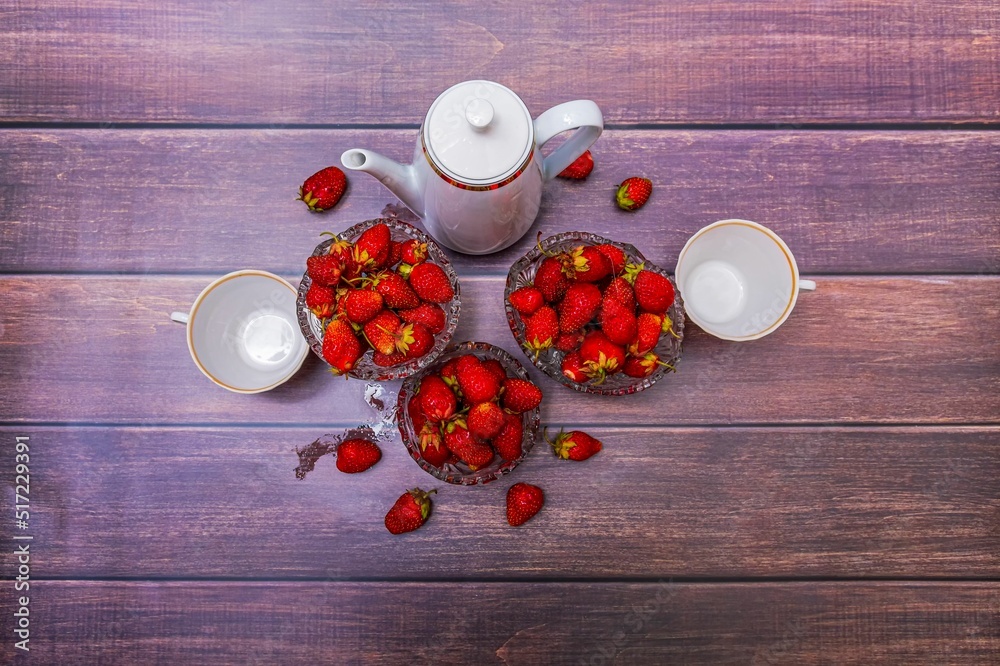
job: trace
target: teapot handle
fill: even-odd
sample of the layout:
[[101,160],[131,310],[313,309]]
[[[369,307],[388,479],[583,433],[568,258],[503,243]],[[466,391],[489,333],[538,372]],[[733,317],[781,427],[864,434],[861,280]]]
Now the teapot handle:
[[576,100],[557,105],[542,113],[534,122],[534,127],[536,142],[539,148],[559,133],[573,129],[578,129],[571,137],[544,160],[541,166],[543,179],[550,180],[571,164],[593,144],[603,131],[603,115],[596,104],[589,100]]

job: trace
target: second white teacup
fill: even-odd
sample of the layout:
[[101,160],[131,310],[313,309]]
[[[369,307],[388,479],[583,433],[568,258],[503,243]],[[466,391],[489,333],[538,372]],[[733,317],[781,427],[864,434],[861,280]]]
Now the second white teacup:
[[287,381],[301,366],[310,350],[298,329],[296,309],[296,289],[285,280],[269,272],[258,270],[241,270],[220,277],[207,286],[195,300],[188,313],[175,312],[170,315],[175,322],[186,324],[189,351],[197,367],[217,385],[237,393],[256,393],[269,390]]
[[771,230],[752,221],[730,219],[716,222],[701,229],[690,238],[680,253],[675,271],[675,277],[684,302],[687,316],[707,333],[726,340],[743,341],[758,339],[776,330],[788,317],[795,305],[799,290],[812,290],[817,287],[812,280],[801,280],[794,257],[785,243]]

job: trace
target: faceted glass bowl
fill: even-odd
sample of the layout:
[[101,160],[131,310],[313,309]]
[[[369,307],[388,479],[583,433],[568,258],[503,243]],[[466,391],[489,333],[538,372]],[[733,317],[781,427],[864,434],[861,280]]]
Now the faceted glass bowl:
[[[378,366],[373,361],[373,350],[369,347],[347,375],[359,379],[378,381],[388,381],[407,377],[428,366],[443,352],[451,340],[457,325],[461,306],[459,280],[448,258],[438,244],[429,236],[412,225],[395,219],[387,218],[364,221],[337,235],[342,239],[352,242],[356,241],[365,231],[379,223],[384,223],[390,228],[392,240],[402,242],[413,238],[427,244],[429,261],[437,264],[444,270],[454,290],[454,296],[451,302],[440,304],[446,315],[446,324],[444,330],[434,336],[435,344],[425,355],[395,366],[387,367]],[[321,321],[306,306],[305,298],[313,280],[305,272],[299,286],[296,304],[298,322],[309,347],[323,362],[322,347],[324,328]],[[328,253],[329,248],[337,239],[331,238],[317,245],[312,256]]]
[[398,395],[397,410],[397,423],[403,441],[410,455],[420,467],[433,476],[448,483],[463,485],[485,484],[510,472],[526,458],[535,442],[540,424],[540,411],[538,407],[521,415],[523,428],[522,455],[513,461],[505,461],[496,455],[491,465],[472,471],[463,463],[446,463],[438,468],[424,460],[420,452],[419,441],[407,408],[408,402],[416,393],[423,378],[430,373],[437,371],[451,359],[471,353],[483,360],[494,359],[498,360],[510,376],[530,380],[528,373],[516,359],[504,350],[487,343],[475,342],[464,342],[450,348],[437,358],[435,362],[404,381]]
[[509,300],[510,294],[518,289],[532,284],[538,267],[548,253],[568,251],[581,245],[611,244],[624,251],[628,263],[643,263],[645,268],[669,278],[675,289],[675,302],[667,311],[672,321],[676,338],[668,333],[662,334],[654,350],[663,362],[675,367],[680,359],[685,320],[682,298],[673,280],[665,270],[648,261],[637,248],[629,244],[617,242],[593,234],[580,232],[567,232],[547,238],[511,266],[506,283],[504,301],[508,324],[521,350],[537,367],[554,380],[577,391],[603,395],[627,395],[639,392],[651,386],[671,370],[661,365],[646,378],[634,378],[620,372],[607,376],[603,383],[597,384],[591,381],[581,383],[573,382],[563,375],[561,367],[565,353],[551,347],[539,353],[536,359],[534,352],[525,349],[524,325],[519,314],[511,305]]

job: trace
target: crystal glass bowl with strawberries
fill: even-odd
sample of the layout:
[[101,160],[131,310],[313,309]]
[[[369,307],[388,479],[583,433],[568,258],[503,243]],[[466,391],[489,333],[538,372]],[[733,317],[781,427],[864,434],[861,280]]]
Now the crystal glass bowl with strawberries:
[[442,353],[451,340],[458,321],[460,306],[459,280],[446,255],[430,237],[412,225],[395,219],[377,219],[360,223],[319,244],[307,261],[307,268],[298,289],[297,310],[300,327],[312,351],[329,365],[334,373],[367,380],[385,381],[407,377],[427,366]]
[[428,473],[448,483],[470,485],[487,483],[513,470],[530,452],[538,433],[542,392],[530,379],[524,367],[503,349],[482,342],[465,342],[446,351],[434,363],[404,381],[397,401],[397,422],[402,439],[412,458]]
[[636,247],[583,232],[568,232],[539,241],[538,246],[512,265],[508,275],[504,298],[508,324],[521,349],[535,365],[553,379],[574,390],[605,395],[628,395],[645,389],[676,368],[681,352],[685,319],[681,297],[668,273],[647,260]]

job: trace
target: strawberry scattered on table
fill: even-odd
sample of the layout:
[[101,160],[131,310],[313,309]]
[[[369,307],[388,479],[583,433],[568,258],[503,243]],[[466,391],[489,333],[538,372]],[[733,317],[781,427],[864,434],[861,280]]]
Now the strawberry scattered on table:
[[341,442],[337,448],[336,468],[345,473],[359,473],[368,470],[380,460],[382,455],[380,448],[372,441],[361,438],[353,438]]
[[581,431],[573,431],[567,432],[561,431],[554,440],[549,440],[546,431],[545,438],[552,447],[553,451],[558,458],[576,461],[586,460],[602,450],[602,442]]
[[311,212],[321,212],[329,209],[336,205],[346,189],[347,183],[346,177],[342,170],[337,167],[331,166],[318,171],[307,179],[299,189],[299,195],[296,199],[304,201]]
[[642,207],[648,200],[652,191],[652,182],[648,179],[640,177],[630,177],[621,183],[616,193],[616,199],[618,206],[624,210],[633,211]]
[[520,526],[536,515],[544,505],[544,493],[542,489],[534,485],[520,482],[512,485],[508,490],[506,498],[506,514],[508,522],[511,526]]
[[587,150],[571,164],[558,174],[558,177],[574,180],[582,180],[587,178],[594,168],[594,160],[590,150]]
[[401,495],[387,513],[384,520],[385,525],[388,531],[393,534],[400,534],[413,531],[421,527],[427,520],[431,512],[432,504],[429,496],[437,490],[424,491],[419,488],[414,488]]

